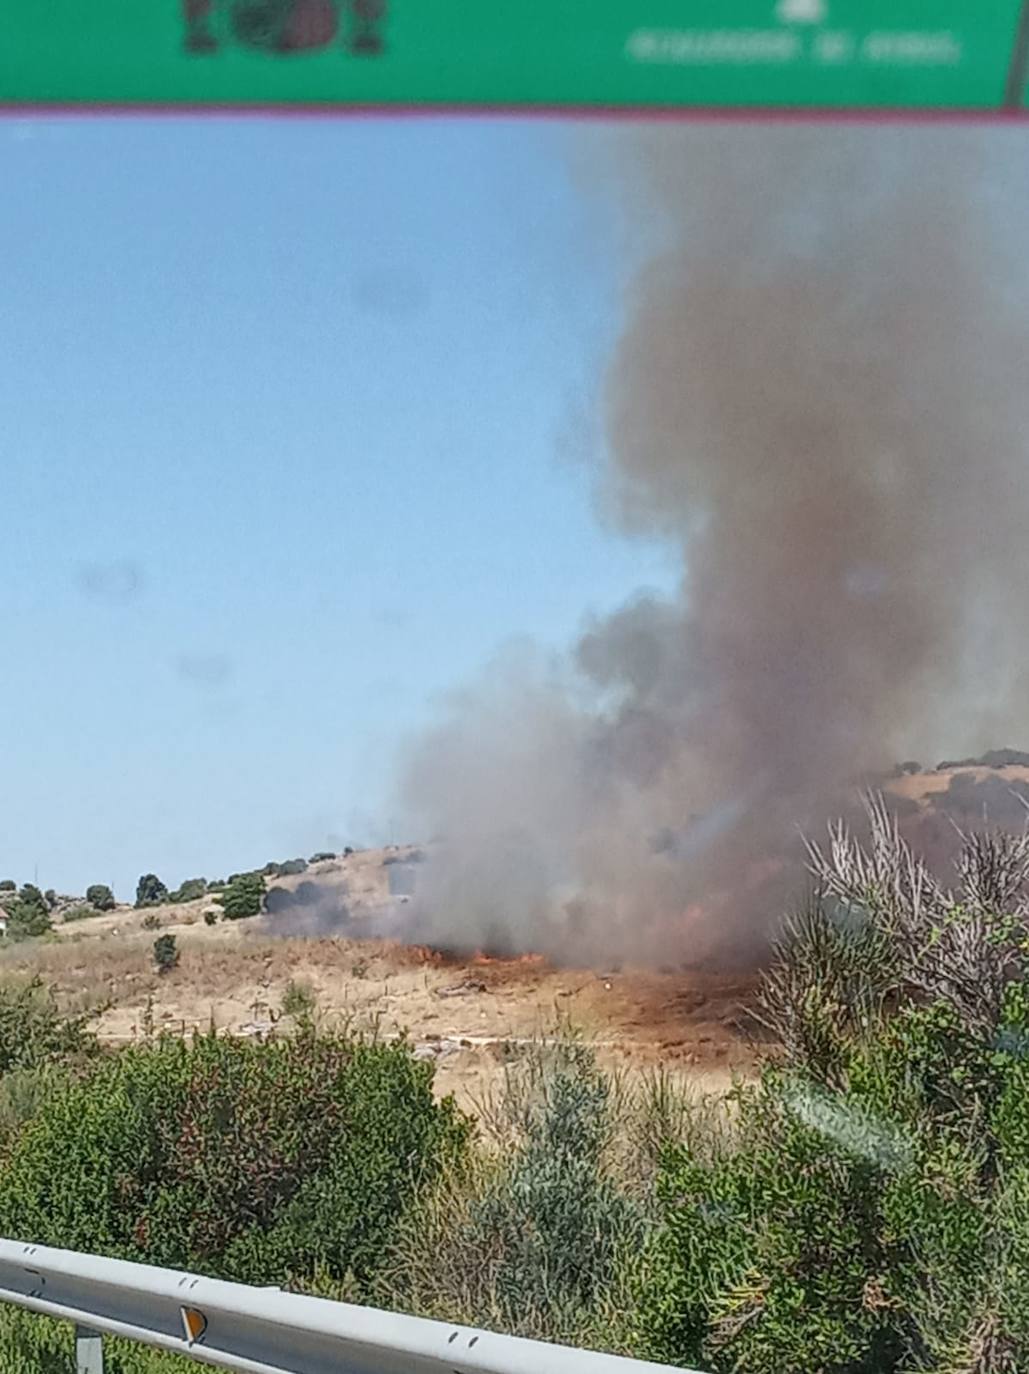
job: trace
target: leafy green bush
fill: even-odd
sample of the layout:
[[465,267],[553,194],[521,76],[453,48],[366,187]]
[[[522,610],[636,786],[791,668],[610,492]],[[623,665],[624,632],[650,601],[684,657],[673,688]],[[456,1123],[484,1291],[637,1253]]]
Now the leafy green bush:
[[196,900],[205,896],[207,892],[207,885],[205,879],[201,878],[186,879],[176,890],[169,894],[169,901],[176,904]]
[[262,907],[265,890],[265,879],[260,872],[235,875],[219,899],[226,919],[233,920],[243,919],[257,915]]
[[12,1069],[0,1078],[0,1156],[7,1152],[28,1121],[34,1118],[70,1071],[63,1057],[56,1057],[51,1061],[45,1061],[37,1066]]
[[116,903],[112,889],[107,884],[93,884],[86,888],[85,896],[87,904],[99,911],[108,911],[114,909]]
[[141,875],[137,884],[135,906],[139,908],[161,904],[168,900],[168,889],[154,873]]
[[709,1369],[759,1374],[815,1368],[834,1374],[892,1374],[915,1369],[991,1374],[1020,1369],[1029,1355],[1029,1322],[1023,1295],[1029,1278],[1029,986],[1025,965],[1029,837],[981,835],[965,838],[958,893],[942,890],[904,844],[880,802],[871,807],[872,840],[867,849],[838,828],[829,855],[810,849],[820,900],[787,927],[765,982],[760,1015],[781,1043],[759,1082],[734,1093],[735,1134],[729,1146],[707,1159],[688,1146],[666,1150],[659,1176],[660,1226],[637,1267],[634,1336],[639,1353]]
[[313,1279],[318,1270],[365,1285],[381,1264],[390,1234],[419,1187],[464,1150],[469,1128],[450,1103],[433,1101],[430,1071],[402,1044],[375,1044],[340,1036],[312,1035],[260,1044],[210,1035],[184,1042],[166,1037],[103,1058],[89,1079],[62,1082],[16,1141],[0,1180],[0,1234],[177,1267],[252,1283],[276,1284]]
[[18,1069],[33,1069],[69,1056],[93,1053],[96,1047],[95,1038],[86,1031],[87,1017],[68,1017],[62,1014],[51,991],[44,986],[42,979],[37,976],[28,980],[0,983],[0,1076]]
[[177,966],[179,961],[179,954],[175,935],[165,934],[160,936],[154,941],[153,948],[154,964],[161,974],[169,972]]
[[218,920],[218,912],[212,909],[204,910],[203,917],[205,925],[210,926],[214,926]]
[[52,922],[49,905],[40,889],[32,884],[26,884],[19,890],[16,898],[5,903],[8,919],[8,936],[16,940],[44,935],[52,929]]

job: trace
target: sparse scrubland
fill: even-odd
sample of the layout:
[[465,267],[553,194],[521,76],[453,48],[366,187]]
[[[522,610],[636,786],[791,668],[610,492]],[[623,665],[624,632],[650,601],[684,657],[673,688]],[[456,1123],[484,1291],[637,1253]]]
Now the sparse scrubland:
[[[886,805],[872,801],[867,844],[838,829],[810,853],[812,896],[785,924],[754,1009],[761,1072],[719,1096],[692,1091],[660,1067],[631,1077],[601,1066],[591,1041],[563,1022],[546,1038],[508,1048],[499,1084],[470,1113],[433,1091],[433,1064],[418,1060],[412,1044],[321,1022],[315,989],[294,979],[273,1032],[247,1041],[210,1031],[175,1039],[150,1027],[126,1049],[101,1046],[82,1017],[68,1017],[42,983],[11,975],[0,991],[0,1234],[201,1271],[706,1369],[745,1374],[1010,1374],[1029,1365],[1029,837],[999,832],[968,837],[953,890],[943,888],[899,837]],[[72,1333],[44,1319],[0,1310],[1,1374],[68,1369]],[[108,1364],[115,1374],[160,1374],[191,1365],[113,1342]]]

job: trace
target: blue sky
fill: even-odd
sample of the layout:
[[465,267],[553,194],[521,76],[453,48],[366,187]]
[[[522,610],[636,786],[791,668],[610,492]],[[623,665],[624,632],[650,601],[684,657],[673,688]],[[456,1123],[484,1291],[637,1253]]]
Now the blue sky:
[[532,121],[70,120],[0,122],[2,360],[0,372],[0,874],[72,891],[108,880],[127,898],[140,871],[153,869],[170,882],[390,834],[389,777],[396,744],[509,638],[527,635],[559,647],[589,611],[614,606],[639,585],[667,586],[673,569],[664,551],[607,534],[596,521],[587,469],[568,455],[580,446],[617,324],[626,266],[614,210],[573,175],[575,139],[605,137]]

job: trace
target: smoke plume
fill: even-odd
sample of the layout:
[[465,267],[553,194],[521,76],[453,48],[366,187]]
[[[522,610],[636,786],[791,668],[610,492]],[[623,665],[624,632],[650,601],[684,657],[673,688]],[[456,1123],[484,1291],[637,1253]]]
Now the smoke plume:
[[420,835],[438,838],[415,904],[423,938],[452,945],[539,949],[572,957],[690,962],[753,953],[798,882],[798,832],[819,828],[860,780],[904,757],[932,757],[1026,739],[1029,722],[1029,312],[1029,222],[1024,135],[1009,131],[701,127],[614,136],[617,202],[656,242],[631,284],[604,391],[605,456],[595,475],[602,514],[628,533],[672,540],[682,556],[681,593],[672,601],[641,597],[589,625],[561,663],[512,649],[413,748],[404,765],[404,801]]

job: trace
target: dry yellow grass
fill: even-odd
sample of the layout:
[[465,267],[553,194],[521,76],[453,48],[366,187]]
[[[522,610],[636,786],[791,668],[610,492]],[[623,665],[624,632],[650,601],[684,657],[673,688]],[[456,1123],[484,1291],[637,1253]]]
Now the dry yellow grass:
[[[594,1040],[601,1062],[631,1071],[661,1061],[688,1078],[719,1088],[752,1063],[752,1053],[733,1025],[740,1005],[750,992],[746,980],[628,971],[616,974],[552,968],[539,960],[445,962],[423,950],[379,940],[270,937],[260,919],[207,926],[199,916],[206,902],[141,911],[126,908],[61,927],[55,937],[0,948],[0,977],[40,973],[69,1011],[93,1010],[99,1036],[110,1043],[127,1043],[156,1029],[182,1034],[213,1025],[228,1034],[266,1034],[278,1024],[286,988],[294,979],[313,989],[320,1018],[390,1035],[406,1034],[437,1063],[436,1091],[453,1094],[466,1106],[483,1097],[501,1076],[504,1059],[518,1043],[544,1032],[560,1017],[569,1017]],[[157,934],[175,934],[181,957],[177,968],[162,976],[154,967],[152,949]]]

